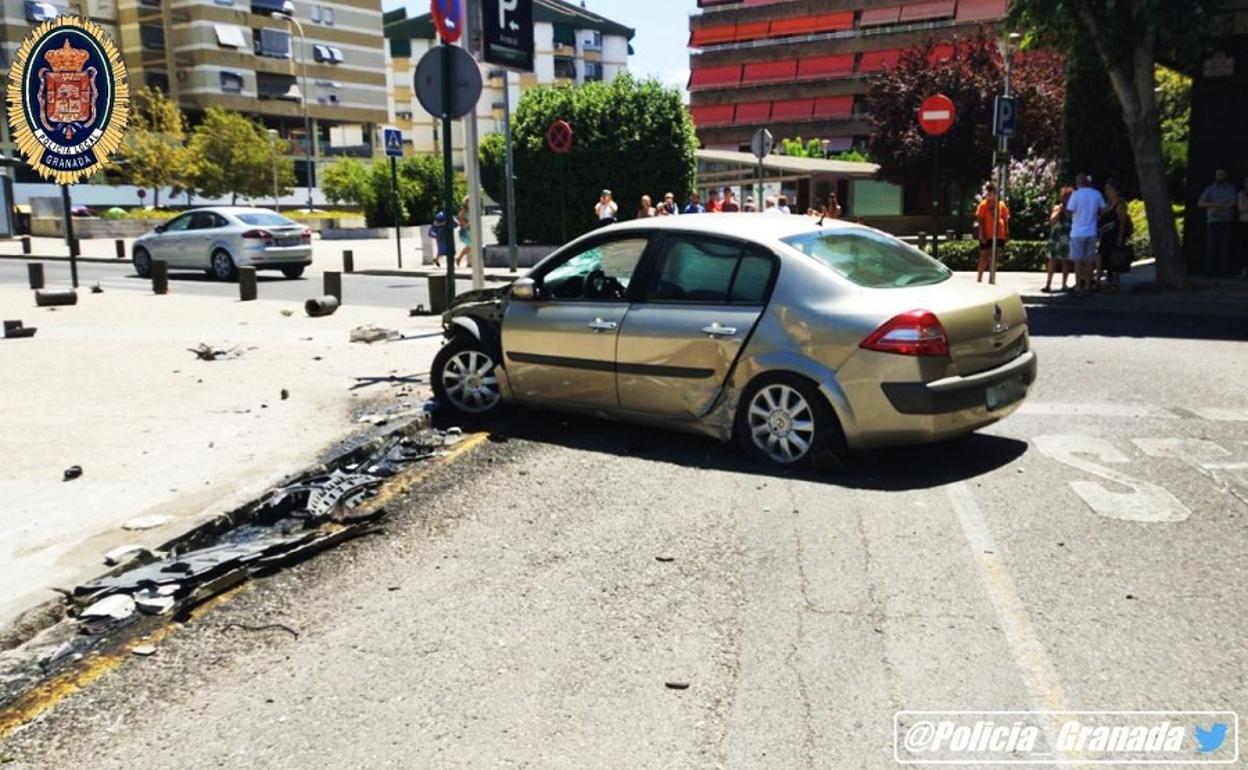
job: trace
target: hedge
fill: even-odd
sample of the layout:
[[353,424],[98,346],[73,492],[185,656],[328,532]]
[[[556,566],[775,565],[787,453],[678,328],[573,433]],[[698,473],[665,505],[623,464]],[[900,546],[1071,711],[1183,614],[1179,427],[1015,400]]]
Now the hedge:
[[[1048,255],[1048,245],[1046,241],[1007,241],[998,255],[998,271],[1040,272],[1044,271]],[[940,244],[938,255],[939,260],[951,269],[959,271],[973,271],[977,269],[979,246],[978,241],[962,240]]]

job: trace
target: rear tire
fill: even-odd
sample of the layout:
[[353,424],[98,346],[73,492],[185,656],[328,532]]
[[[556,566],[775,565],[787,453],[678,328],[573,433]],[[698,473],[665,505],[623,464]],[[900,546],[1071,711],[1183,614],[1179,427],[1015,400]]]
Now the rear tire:
[[774,466],[795,467],[803,463],[809,463],[826,452],[841,454],[844,449],[844,438],[838,419],[820,392],[809,380],[795,375],[779,373],[763,375],[750,384],[739,403],[735,429],[736,439],[741,448],[754,459]]
[[295,279],[299,278],[304,274],[306,266],[303,265],[281,267],[282,274],[288,279]]
[[215,279],[223,281],[233,281],[237,279],[237,269],[234,261],[231,255],[223,249],[218,249],[212,253],[211,260],[211,274]]
[[133,265],[138,276],[145,279],[150,277],[152,261],[150,254],[145,248],[139,247],[134,250],[132,260]]
[[496,371],[497,363],[479,340],[467,334],[458,334],[445,343],[434,359],[431,369],[432,386],[435,397],[440,405],[462,416],[477,417],[496,414],[500,411],[501,397]]

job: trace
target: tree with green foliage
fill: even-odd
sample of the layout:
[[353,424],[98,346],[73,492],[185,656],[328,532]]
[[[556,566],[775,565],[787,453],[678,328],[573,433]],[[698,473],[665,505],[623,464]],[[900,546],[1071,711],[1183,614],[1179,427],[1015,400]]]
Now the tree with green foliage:
[[127,183],[146,188],[152,188],[154,206],[159,207],[161,188],[172,187],[175,193],[193,189],[197,168],[196,157],[187,146],[187,120],[176,101],[169,99],[161,90],[144,87],[134,96],[132,112],[123,142],[116,155],[120,176]]
[[[341,158],[322,171],[322,190],[331,202],[341,202],[361,207],[368,227],[389,227],[394,225],[394,192],[389,160],[384,158],[368,165],[354,158]],[[443,178],[441,160],[431,155],[415,155],[401,159],[397,165],[398,191],[400,210],[400,221],[406,226],[430,223],[441,206],[442,182]],[[456,178],[457,201],[466,193],[466,187],[460,177]]]
[[491,199],[505,206],[506,196],[505,137],[501,134],[489,134],[481,139],[479,147],[480,177],[483,190]]
[[[538,86],[526,89],[513,118],[513,151],[518,194],[515,203],[518,236],[522,242],[556,244],[585,232],[596,224],[592,208],[603,188],[612,189],[623,216],[631,216],[635,204],[644,193],[657,200],[670,191],[683,201],[695,186],[697,137],[681,93],[654,80],[638,81],[624,74],[609,83],[589,83],[577,88]],[[556,156],[546,145],[545,134],[552,122],[563,119],[573,127],[573,141],[569,154]]]
[[1157,71],[1157,88],[1162,138],[1162,149],[1165,160],[1167,181],[1172,199],[1182,200],[1186,190],[1190,136],[1192,78],[1165,66],[1158,66]]
[[321,173],[321,190],[330,203],[345,203],[366,210],[374,205],[375,195],[369,167],[357,158],[342,157],[323,169]]
[[295,182],[293,161],[285,156],[289,151],[289,143],[283,139],[272,141],[261,125],[240,114],[209,107],[201,124],[195,127],[189,145],[198,163],[195,186],[204,196],[215,197],[229,195],[235,204],[240,196],[247,198],[264,198],[274,195],[274,156],[276,152],[278,194],[289,194]]
[[1156,256],[1158,284],[1164,287],[1177,288],[1186,285],[1186,272],[1167,184],[1160,111],[1155,91],[1158,51],[1165,51],[1168,58],[1182,62],[1194,61],[1205,45],[1213,15],[1222,4],[1220,0],[1013,0],[1010,5],[1009,24],[1028,32],[1028,44],[1069,53],[1085,43],[1098,55],[1109,77],[1111,89],[1120,106],[1132,150],[1139,187],[1147,211],[1151,245]]

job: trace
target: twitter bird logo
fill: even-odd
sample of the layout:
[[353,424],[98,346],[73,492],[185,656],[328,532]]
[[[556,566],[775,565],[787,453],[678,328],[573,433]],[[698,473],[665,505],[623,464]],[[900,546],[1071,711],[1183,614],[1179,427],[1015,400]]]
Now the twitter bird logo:
[[1199,753],[1211,753],[1216,751],[1224,744],[1228,728],[1227,723],[1214,723],[1208,730],[1204,729],[1198,725],[1194,726],[1194,736],[1198,744]]

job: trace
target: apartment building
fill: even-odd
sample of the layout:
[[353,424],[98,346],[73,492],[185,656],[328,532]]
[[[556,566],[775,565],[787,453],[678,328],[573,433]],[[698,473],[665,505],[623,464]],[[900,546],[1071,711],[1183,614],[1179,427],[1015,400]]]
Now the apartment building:
[[[85,15],[104,25],[119,45],[134,91],[146,85],[164,90],[179,102],[193,123],[210,107],[219,107],[253,116],[291,142],[298,187],[316,183],[316,173],[310,174],[305,159],[310,140],[314,166],[342,155],[372,157],[378,126],[388,120],[386,62],[379,0],[83,0],[68,5],[41,0],[2,0],[5,12],[0,36],[6,69],[14,50],[35,25],[61,14]],[[16,168],[17,183],[40,181],[23,165]],[[7,155],[13,151],[6,132],[0,145]],[[312,133],[305,130],[305,105]]]
[[[524,88],[537,84],[560,84],[575,85],[596,81],[609,82],[627,69],[634,30],[564,0],[534,0],[535,45],[534,72],[510,75],[510,98],[514,109]],[[408,18],[402,9],[386,14],[387,62],[392,126],[402,129],[408,152],[431,153],[440,151],[439,122],[421,108],[413,90],[414,73],[421,56],[436,44],[434,27],[428,14]],[[477,106],[478,127],[481,135],[503,131],[503,71],[482,62],[483,91]],[[454,145],[462,145],[462,133],[452,137]],[[462,124],[456,123],[456,132],[462,132]]]
[[956,39],[974,36],[984,25],[993,25],[1004,16],[1008,0],[919,0],[902,4],[876,0],[699,0],[700,13],[691,17],[691,76],[689,81],[691,110],[700,140],[707,149],[746,150],[756,129],[767,126],[778,138],[820,139],[829,153],[866,145],[871,130],[864,116],[863,97],[871,74],[895,63],[904,49],[931,41],[938,43],[932,57],[951,56]]

